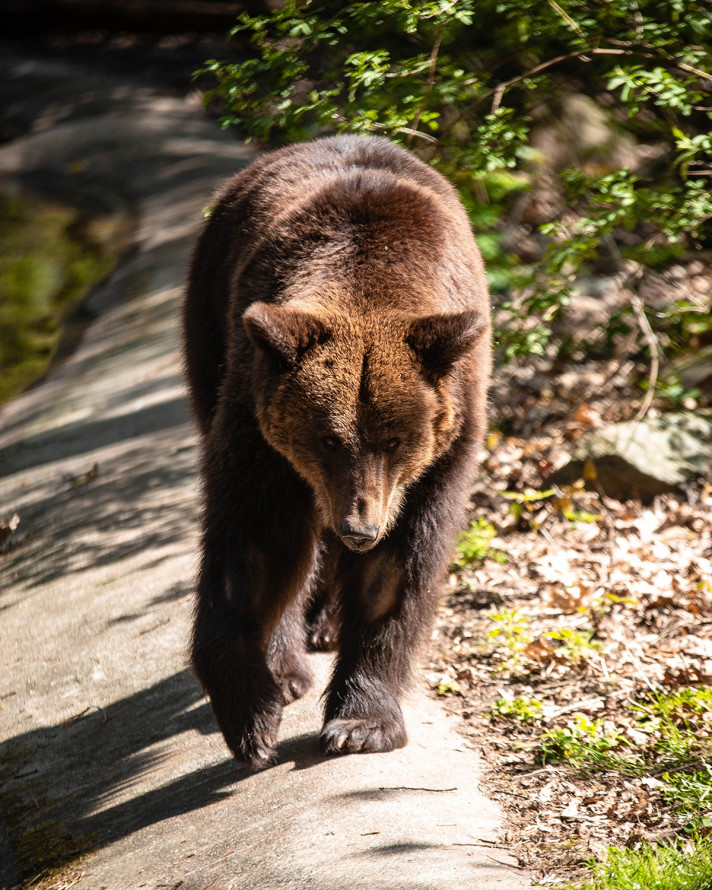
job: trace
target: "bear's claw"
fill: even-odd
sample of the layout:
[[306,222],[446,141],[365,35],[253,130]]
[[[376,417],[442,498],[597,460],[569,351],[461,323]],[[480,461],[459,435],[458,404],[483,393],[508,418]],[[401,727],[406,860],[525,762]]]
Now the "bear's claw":
[[407,742],[407,737],[403,724],[391,718],[376,717],[357,719],[336,719],[328,721],[323,728],[320,739],[322,748],[326,754],[337,754],[386,752],[404,746]]
[[274,765],[277,759],[276,740],[269,736],[259,738],[243,738],[235,745],[230,745],[232,751],[236,758],[254,771],[260,771]]
[[311,620],[307,622],[307,646],[310,651],[331,651],[336,650],[339,630],[336,617],[325,608],[319,611]]
[[275,764],[277,760],[277,741],[282,709],[281,703],[274,703],[272,708],[259,713],[243,713],[240,720],[230,723],[222,722],[220,726],[226,741],[235,758],[255,771],[259,771]]

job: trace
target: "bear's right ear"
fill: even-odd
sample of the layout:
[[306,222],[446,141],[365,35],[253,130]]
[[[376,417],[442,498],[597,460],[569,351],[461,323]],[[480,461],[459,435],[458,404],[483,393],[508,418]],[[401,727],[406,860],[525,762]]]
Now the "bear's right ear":
[[321,319],[309,313],[281,306],[256,301],[244,313],[242,318],[245,329],[252,344],[277,360],[280,366],[294,366],[303,353],[311,347],[328,339],[329,333]]

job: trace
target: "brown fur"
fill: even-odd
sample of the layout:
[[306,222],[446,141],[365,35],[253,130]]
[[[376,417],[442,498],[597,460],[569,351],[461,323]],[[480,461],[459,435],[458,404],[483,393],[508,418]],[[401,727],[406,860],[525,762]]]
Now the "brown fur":
[[193,409],[203,437],[204,510],[202,555],[192,653],[194,668],[209,695],[225,739],[237,757],[256,768],[272,763],[282,706],[307,690],[311,679],[304,659],[304,613],[315,590],[319,625],[309,633],[313,643],[340,649],[325,700],[322,746],[327,753],[389,750],[407,741],[397,697],[407,682],[413,654],[433,618],[439,580],[458,524],[462,521],[485,420],[485,396],[490,364],[489,309],[483,267],[465,214],[451,186],[436,172],[383,138],[339,137],[287,148],[261,158],[227,184],[199,240],[192,263],[184,316],[186,361]]

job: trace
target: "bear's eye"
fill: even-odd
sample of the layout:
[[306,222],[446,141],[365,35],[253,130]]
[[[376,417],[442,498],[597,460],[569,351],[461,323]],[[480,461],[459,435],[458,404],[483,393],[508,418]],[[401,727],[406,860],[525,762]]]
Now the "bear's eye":
[[400,440],[397,438],[393,438],[387,441],[383,447],[383,450],[387,453],[392,453],[396,451],[400,444]]
[[322,443],[325,449],[329,451],[337,451],[339,447],[339,441],[334,437],[330,436],[326,436],[322,438]]

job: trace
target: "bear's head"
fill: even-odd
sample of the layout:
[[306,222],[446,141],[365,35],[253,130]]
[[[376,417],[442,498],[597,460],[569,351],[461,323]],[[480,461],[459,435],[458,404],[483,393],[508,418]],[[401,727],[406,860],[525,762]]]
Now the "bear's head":
[[254,399],[260,429],[267,442],[283,455],[311,488],[323,523],[332,529],[350,549],[364,552],[375,546],[396,522],[408,488],[446,451],[459,432],[468,399],[455,368],[485,332],[486,322],[476,310],[419,317],[396,313],[360,317],[323,315],[299,307],[254,302],[243,315],[243,326],[256,349]]

